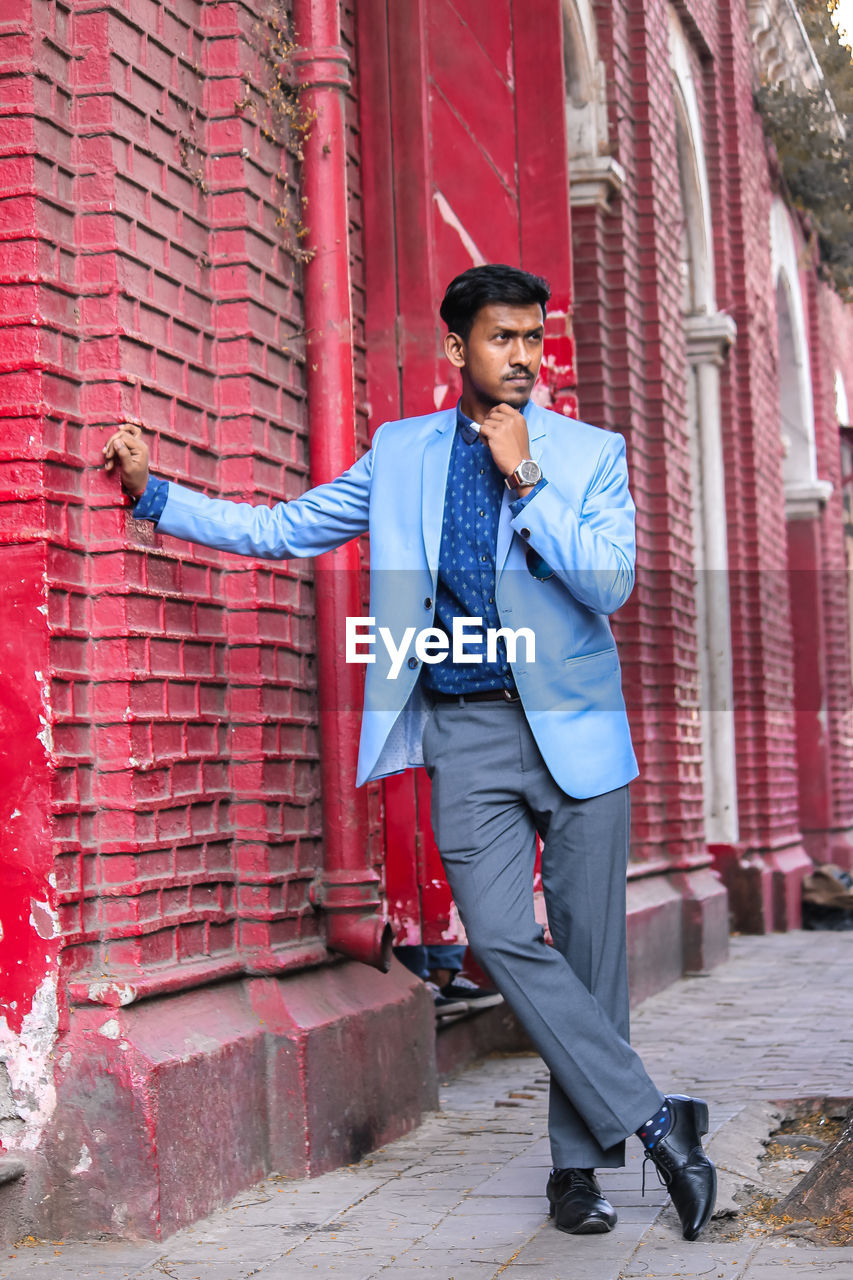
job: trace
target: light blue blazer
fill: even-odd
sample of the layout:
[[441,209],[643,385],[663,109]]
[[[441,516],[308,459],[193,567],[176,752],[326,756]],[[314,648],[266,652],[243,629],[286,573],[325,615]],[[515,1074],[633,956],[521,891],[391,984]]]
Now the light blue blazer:
[[[552,776],[566,793],[582,799],[620,787],[638,774],[621,688],[619,660],[607,617],[628,598],[634,582],[634,504],[630,498],[623,437],[530,404],[526,414],[531,450],[548,482],[513,518],[509,490],[504,494],[496,546],[496,600],[502,627],[534,631],[535,653],[521,640],[511,666],[529,725]],[[407,630],[432,627],[446,484],[456,419],[456,408],[384,424],[376,431],[370,451],[338,478],[274,508],[211,498],[171,482],[158,529],[176,537],[248,556],[273,559],[320,555],[370,530],[370,613],[376,628],[387,627],[399,647]],[[429,708],[419,681],[423,663],[415,658],[413,638],[394,678],[388,649],[376,641],[373,662],[364,666],[366,681],[356,785],[422,763],[421,736]],[[545,580],[534,576],[526,563],[530,546],[554,572]]]

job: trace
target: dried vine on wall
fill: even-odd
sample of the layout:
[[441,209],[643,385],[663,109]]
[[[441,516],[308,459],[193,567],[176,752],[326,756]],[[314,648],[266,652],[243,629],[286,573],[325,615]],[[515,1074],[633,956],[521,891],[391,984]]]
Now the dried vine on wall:
[[819,252],[819,269],[844,299],[853,300],[853,53],[840,41],[830,16],[837,7],[837,0],[800,0],[800,13],[824,75],[824,86],[811,90],[785,83],[761,86],[755,96],[766,133],[774,145],[783,179],[795,205],[809,217]]
[[[293,75],[292,55],[296,47],[289,11],[283,0],[272,0],[265,18],[255,23],[253,29],[260,74],[259,82],[244,75],[242,95],[234,102],[237,113],[248,112],[259,121],[262,137],[277,145],[299,165],[304,159],[304,146],[317,114],[302,103],[302,88]],[[294,195],[299,207],[296,212],[288,200],[288,174],[279,167],[275,176],[279,191],[276,225],[283,229],[283,247],[288,254],[300,263],[310,262],[316,251],[304,244],[309,231],[303,220],[304,196]]]

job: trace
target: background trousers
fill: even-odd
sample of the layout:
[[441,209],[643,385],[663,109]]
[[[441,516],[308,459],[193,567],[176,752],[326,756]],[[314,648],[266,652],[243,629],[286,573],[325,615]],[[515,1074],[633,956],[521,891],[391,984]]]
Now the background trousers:
[[[626,877],[629,837],[628,786],[586,800],[575,800],[557,787],[541,757],[520,703],[497,701],[467,702],[462,699],[434,705],[423,736],[424,761],[432,783],[432,825],[447,878],[474,954],[507,1001],[550,1070],[549,1133],[554,1167],[618,1167],[624,1163],[624,1140],[660,1108],[664,1100],[628,1043],[629,1008],[626,954]],[[553,947],[547,945],[534,913],[533,886],[537,831],[543,840],[542,881]]]

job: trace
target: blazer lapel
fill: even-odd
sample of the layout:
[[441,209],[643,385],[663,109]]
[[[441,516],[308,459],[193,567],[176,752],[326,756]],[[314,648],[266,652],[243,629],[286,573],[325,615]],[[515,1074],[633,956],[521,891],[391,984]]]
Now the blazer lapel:
[[437,416],[436,428],[424,448],[422,463],[422,521],[423,539],[427,560],[434,586],[437,577],[446,488],[450,457],[456,432],[450,429],[456,422],[456,407]]
[[[513,494],[505,488],[500,512],[496,548],[496,579],[500,576],[505,564],[514,532],[511,525],[512,515],[509,504],[514,500]],[[528,434],[532,458],[539,462],[547,439],[546,416],[543,410],[532,401],[527,416]]]

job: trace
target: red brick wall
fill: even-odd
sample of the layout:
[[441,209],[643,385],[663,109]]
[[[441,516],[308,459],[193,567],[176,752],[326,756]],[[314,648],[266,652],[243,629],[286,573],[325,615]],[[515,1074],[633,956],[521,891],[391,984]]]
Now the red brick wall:
[[702,802],[690,509],[677,498],[690,489],[690,465],[686,424],[685,350],[680,307],[679,235],[681,217],[666,6],[655,1],[642,7],[616,3],[600,14],[599,47],[607,68],[611,142],[628,181],[609,213],[584,209],[573,214],[579,390],[583,417],[626,434],[633,494],[638,506],[638,572],[635,592],[615,623],[625,671],[626,694],[642,776],[632,789],[635,870],[664,858],[681,863],[695,860],[702,852]]
[[[840,446],[835,391],[835,372],[841,373],[847,388],[853,385],[853,314],[830,288],[810,272],[806,302],[811,328],[810,355],[814,400],[818,476],[833,483],[833,491],[822,517],[822,591],[826,641],[826,731],[830,746],[830,826],[836,830],[853,826],[853,731],[851,675],[849,580],[845,542]],[[824,849],[824,856],[831,855],[831,849]]]
[[[144,422],[158,473],[234,497],[265,501],[295,496],[308,485],[302,369],[300,266],[291,249],[300,209],[295,160],[281,144],[281,119],[262,98],[272,83],[257,6],[231,1],[210,5],[187,0],[135,0],[112,6],[35,1],[33,29],[19,39],[33,49],[38,74],[28,78],[17,128],[34,155],[17,163],[29,191],[16,209],[20,373],[3,381],[5,413],[28,400],[34,413],[15,441],[27,477],[0,517],[13,540],[27,527],[46,540],[53,705],[57,871],[67,967],[86,983],[159,967],[168,981],[199,973],[258,965],[316,938],[317,926],[306,893],[321,851],[312,582],[306,566],[245,563],[181,546],[132,521],[98,463],[109,429],[127,416]],[[29,26],[24,14],[5,6],[6,30]]]
[[[627,434],[633,490],[638,504],[638,586],[617,624],[642,775],[634,790],[634,868],[661,855],[692,858],[702,844],[701,794],[689,505],[682,500],[690,487],[685,421],[685,358],[678,292],[677,247],[682,221],[677,174],[666,7],[651,0],[640,7],[617,2],[599,9],[599,50],[606,64],[612,150],[627,173],[627,184],[608,212],[582,208],[573,214],[579,383],[583,416]],[[753,105],[753,48],[743,0],[711,6],[701,0],[677,5],[691,49],[712,201],[717,305],[737,321],[738,337],[721,373],[734,663],[740,834],[747,848],[769,850],[797,842],[799,822],[791,624],[782,478],[776,317],[768,232],[773,189],[760,122]],[[825,574],[834,821],[850,825],[849,672],[845,588],[832,593],[832,572]],[[837,473],[837,434],[828,416],[829,375],[817,357],[819,475],[833,480]],[[837,499],[826,513],[825,569],[843,566]],[[829,303],[812,300],[814,342],[825,351],[830,328],[818,315]],[[836,327],[850,327],[849,316],[834,315]]]
[[794,723],[792,711],[793,660],[786,567],[787,561],[781,469],[777,329],[768,230],[772,195],[768,167],[755,161],[765,153],[761,125],[753,105],[752,49],[745,4],[720,4],[721,40],[719,53],[723,166],[720,174],[729,209],[717,235],[727,262],[726,293],[720,299],[736,320],[739,335],[726,367],[723,414],[727,494],[741,841],[750,847],[771,848],[798,839],[798,804]]

